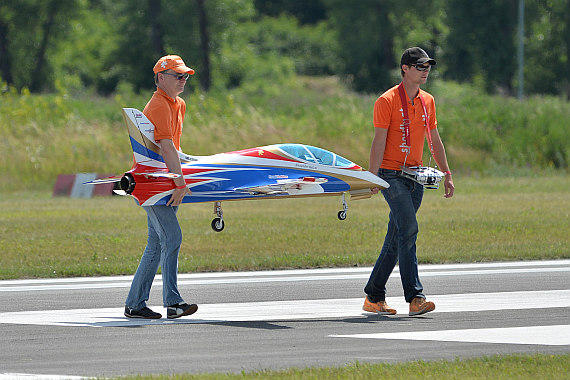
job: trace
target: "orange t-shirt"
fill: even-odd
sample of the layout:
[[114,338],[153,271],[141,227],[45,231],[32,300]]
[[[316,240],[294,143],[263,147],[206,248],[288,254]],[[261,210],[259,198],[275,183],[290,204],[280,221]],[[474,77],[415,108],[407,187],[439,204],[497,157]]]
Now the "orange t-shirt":
[[[394,170],[400,170],[400,166],[404,164],[404,162],[408,148],[406,144],[402,104],[398,90],[398,86],[394,86],[379,97],[376,101],[374,106],[373,121],[374,127],[388,129],[386,140],[386,145],[383,159],[381,164],[381,168]],[[406,93],[406,98],[408,102],[408,112],[410,120],[410,124],[409,128],[411,149],[406,161],[406,166],[421,166],[424,143],[425,129],[425,117],[419,94],[423,97],[428,115],[429,115],[430,130],[437,128],[435,104],[433,96],[421,89],[414,100],[413,105]]]
[[162,89],[158,88],[144,108],[143,113],[154,126],[154,137],[157,142],[162,139],[171,139],[177,150],[180,150],[180,139],[182,131],[184,118],[186,107],[184,100],[178,96],[174,99],[170,98]]

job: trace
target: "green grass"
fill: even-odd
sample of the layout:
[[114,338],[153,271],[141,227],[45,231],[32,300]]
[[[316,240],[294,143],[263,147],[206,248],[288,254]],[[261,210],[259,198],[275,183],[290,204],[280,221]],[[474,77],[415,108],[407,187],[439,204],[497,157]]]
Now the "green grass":
[[419,361],[410,363],[390,364],[375,364],[357,363],[337,368],[319,368],[291,369],[279,371],[244,372],[237,374],[162,375],[125,377],[120,379],[153,380],[161,380],[165,379],[178,380],[186,379],[191,380],[231,380],[235,379],[300,380],[318,379],[361,380],[377,379],[382,380],[405,379],[409,380],[420,379],[454,380],[497,379],[550,379],[555,380],[568,378],[568,368],[570,368],[570,354],[558,355],[536,354],[532,355],[520,355],[498,356],[462,360],[425,362]]
[[[182,205],[178,213],[184,236],[180,257],[179,272],[224,271],[374,265],[387,226],[388,208],[381,195],[370,199],[349,202],[348,220],[340,222],[335,215],[341,207],[340,197],[223,202],[226,229],[220,233],[213,232],[209,224],[214,216],[212,203]],[[442,190],[427,191],[419,213],[420,233],[418,243],[418,258],[420,263],[435,263],[553,259],[570,258],[570,201],[567,176],[499,178],[455,178],[456,194],[452,199],[443,199]],[[123,197],[101,197],[90,199],[52,198],[48,192],[10,192],[0,197],[0,240],[3,246],[0,261],[0,279],[23,278],[133,274],[146,242],[146,214],[132,199]]]

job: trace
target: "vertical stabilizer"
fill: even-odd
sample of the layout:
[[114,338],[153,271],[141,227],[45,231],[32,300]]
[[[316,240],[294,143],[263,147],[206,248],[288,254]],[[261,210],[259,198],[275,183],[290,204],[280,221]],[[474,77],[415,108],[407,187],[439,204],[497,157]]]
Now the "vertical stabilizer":
[[123,108],[123,114],[129,133],[130,139],[135,161],[138,164],[159,168],[166,168],[164,160],[160,153],[160,148],[154,139],[154,126],[141,111],[133,108]]

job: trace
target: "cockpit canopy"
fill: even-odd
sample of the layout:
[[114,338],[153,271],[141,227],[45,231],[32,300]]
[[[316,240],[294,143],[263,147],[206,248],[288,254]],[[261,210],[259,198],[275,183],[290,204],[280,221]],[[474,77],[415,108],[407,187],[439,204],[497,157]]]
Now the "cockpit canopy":
[[286,153],[296,158],[309,163],[317,163],[323,165],[327,165],[342,168],[350,168],[357,167],[357,165],[349,160],[332,152],[314,146],[298,144],[278,144],[277,147]]

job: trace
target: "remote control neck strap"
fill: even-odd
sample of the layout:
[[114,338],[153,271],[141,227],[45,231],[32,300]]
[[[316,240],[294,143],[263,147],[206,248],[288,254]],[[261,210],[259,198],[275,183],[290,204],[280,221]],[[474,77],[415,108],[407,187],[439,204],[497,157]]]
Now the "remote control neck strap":
[[[408,102],[405,90],[402,81],[398,87],[398,91],[401,99],[403,116],[404,132],[405,142],[407,147],[407,151],[406,156],[404,162],[404,166],[411,149],[410,132],[409,133],[410,125],[410,121],[408,109]],[[435,157],[433,147],[430,129],[429,116],[427,112],[426,104],[420,92],[419,95],[424,115],[425,134],[428,141],[430,151],[431,155]]]

